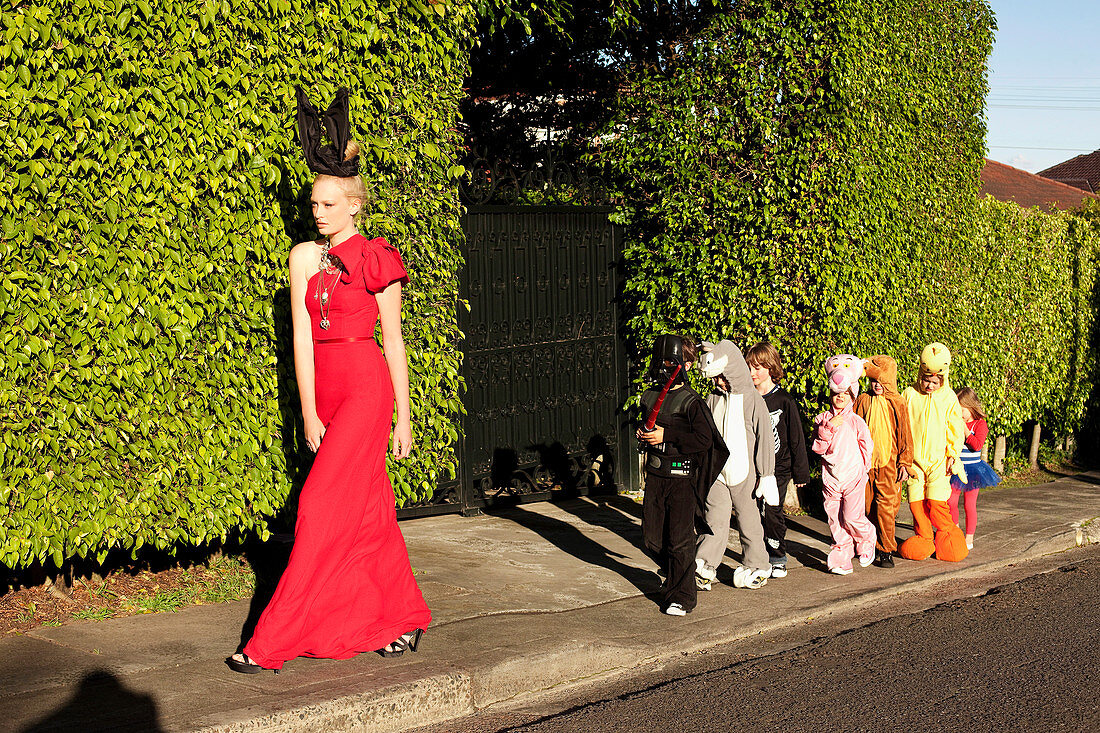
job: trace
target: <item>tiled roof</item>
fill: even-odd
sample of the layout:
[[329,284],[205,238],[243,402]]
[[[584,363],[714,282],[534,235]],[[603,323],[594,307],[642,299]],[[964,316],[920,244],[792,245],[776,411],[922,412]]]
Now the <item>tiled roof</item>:
[[1098,193],[1088,179],[1081,178],[1051,178],[1049,179],[1091,193]]
[[1063,162],[1044,170],[1039,173],[1043,177],[1070,185],[1092,193],[1100,192],[1100,150],[1091,153],[1079,155],[1067,161]]
[[980,195],[991,195],[997,200],[1016,203],[1025,208],[1036,206],[1046,210],[1052,205],[1063,210],[1081,206],[1087,199],[1100,199],[1100,197],[1077,188],[994,161],[987,159],[980,175],[981,181]]

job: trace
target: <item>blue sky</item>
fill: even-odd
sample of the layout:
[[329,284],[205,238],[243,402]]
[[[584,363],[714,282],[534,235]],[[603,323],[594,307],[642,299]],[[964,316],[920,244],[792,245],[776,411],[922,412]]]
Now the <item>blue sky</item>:
[[1079,154],[1100,149],[1100,0],[989,0],[998,24],[994,49],[989,61],[990,92],[987,101],[988,130],[987,143],[990,158],[1034,173]]

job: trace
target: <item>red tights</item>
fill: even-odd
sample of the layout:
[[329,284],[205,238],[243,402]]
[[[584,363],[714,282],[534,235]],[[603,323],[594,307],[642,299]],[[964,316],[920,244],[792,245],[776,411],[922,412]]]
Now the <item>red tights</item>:
[[970,535],[974,535],[976,528],[976,506],[979,490],[977,489],[963,492],[953,488],[949,504],[953,523],[958,524],[959,518],[959,495],[963,494],[963,499],[965,511],[965,534]]

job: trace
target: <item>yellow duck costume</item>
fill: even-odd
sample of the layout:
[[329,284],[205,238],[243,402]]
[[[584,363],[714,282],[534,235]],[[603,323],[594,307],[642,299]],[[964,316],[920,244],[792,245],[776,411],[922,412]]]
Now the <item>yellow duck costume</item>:
[[[911,475],[907,485],[916,534],[903,542],[899,549],[901,556],[913,560],[925,560],[935,552],[938,559],[948,561],[962,561],[968,553],[963,533],[951,519],[948,501],[951,495],[950,474],[954,472],[965,485],[967,479],[960,455],[967,432],[961,413],[961,407],[948,379],[951,355],[947,347],[940,343],[932,343],[921,352],[917,381],[902,394],[902,399],[907,407],[914,445]],[[920,387],[921,378],[928,375],[939,375],[943,377],[942,385],[930,394],[924,394]]]

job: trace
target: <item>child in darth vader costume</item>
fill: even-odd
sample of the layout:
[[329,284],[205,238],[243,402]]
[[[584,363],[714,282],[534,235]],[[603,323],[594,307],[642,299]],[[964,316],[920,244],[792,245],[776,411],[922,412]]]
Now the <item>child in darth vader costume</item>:
[[701,533],[710,533],[704,518],[708,490],[728,459],[729,453],[715,425],[711,412],[702,399],[687,383],[686,373],[696,358],[696,347],[691,338],[667,334],[656,338],[649,375],[655,385],[642,395],[645,420],[636,433],[644,455],[645,487],[643,507],[643,533],[646,546],[665,571],[667,580],[662,592],[662,610],[669,615],[682,616],[694,609],[697,598],[695,575],[696,525]]

